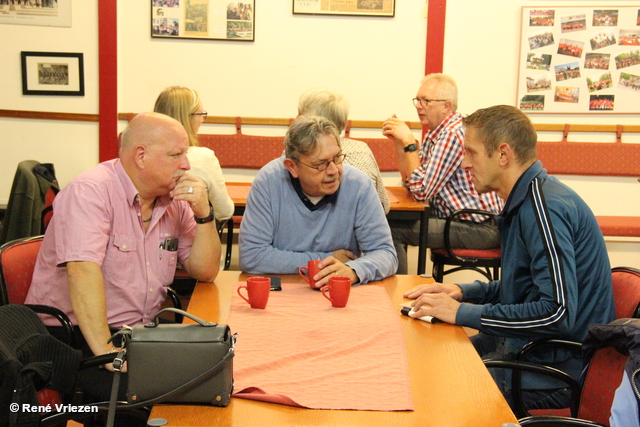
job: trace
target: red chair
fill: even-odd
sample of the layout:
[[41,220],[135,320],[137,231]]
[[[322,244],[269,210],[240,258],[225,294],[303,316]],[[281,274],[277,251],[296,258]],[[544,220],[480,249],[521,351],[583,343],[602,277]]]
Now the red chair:
[[612,282],[615,306],[616,308],[616,318],[640,318],[640,270],[629,267],[616,267],[612,269]]
[[[14,240],[6,243],[0,247],[0,305],[12,304],[23,305],[30,287],[38,253],[42,243],[43,236],[35,236]],[[59,321],[65,332],[67,344],[74,346],[73,325],[66,314],[54,307],[39,305],[28,305],[36,312],[53,316]],[[44,405],[49,404],[53,405],[62,403],[62,398],[58,392],[50,389],[44,389],[38,392],[38,400]]]
[[[516,407],[514,411],[521,420],[521,425],[607,425],[615,391],[620,384],[628,355],[622,354],[612,347],[605,347],[597,350],[591,359],[582,385],[563,372],[545,366],[533,364],[527,361],[532,352],[545,348],[549,350],[556,348],[564,348],[579,352],[583,349],[581,343],[559,340],[542,340],[527,344],[520,352],[516,361],[494,360],[484,361],[487,368],[505,368],[514,370],[512,388]],[[566,382],[572,390],[572,404],[570,408],[562,409],[528,410],[522,402],[520,375],[521,371],[526,371],[547,374],[552,371],[557,371],[551,375]],[[612,282],[616,319],[633,318],[640,318],[640,270],[628,267],[617,267],[612,269]],[[581,422],[588,420],[586,424]]]
[[[444,235],[445,249],[431,249],[431,259],[433,263],[433,267],[432,274],[436,282],[442,282],[445,275],[463,270],[472,270],[481,274],[490,281],[499,279],[499,272],[501,264],[501,249],[467,249],[453,248],[450,241],[450,231],[451,223],[463,215],[475,214],[489,217],[493,217],[495,213],[474,209],[463,209],[455,212],[446,219],[444,230]],[[456,267],[445,270],[445,265],[451,265]]]
[[485,360],[485,367],[492,368],[512,369],[516,372],[529,372],[541,375],[546,375],[564,381],[571,390],[571,404],[568,410],[535,410],[528,411],[523,406],[519,389],[513,389],[516,407],[514,411],[519,420],[520,426],[543,426],[548,427],[569,425],[574,426],[609,426],[608,422],[615,392],[621,382],[625,366],[628,356],[622,354],[612,347],[604,347],[596,351],[590,361],[584,377],[584,382],[581,384],[562,371],[546,366],[520,361],[494,360]]
[[[44,236],[35,236],[15,240],[6,243],[0,247],[0,307],[8,304],[19,305],[25,305],[35,312],[53,316],[59,321],[64,330],[64,342],[73,348],[77,348],[74,336],[74,327],[66,314],[57,308],[49,306],[24,304],[31,284],[37,258]],[[38,391],[38,398],[40,405],[45,406],[49,404],[53,407],[64,402],[63,396],[55,390],[44,388]],[[94,366],[105,363],[104,360],[114,355],[95,356],[87,366]],[[179,299],[173,290],[169,289],[168,296],[176,308],[182,308]],[[175,322],[182,323],[182,315],[175,314]],[[59,417],[52,417],[55,421]]]
[[[43,236],[33,236],[14,240],[6,243],[0,247],[0,305],[11,304],[24,304],[30,287],[38,253],[42,244]],[[39,305],[30,305],[36,312],[46,314],[55,317],[66,331],[69,344],[73,346],[73,326],[65,313],[54,307]]]

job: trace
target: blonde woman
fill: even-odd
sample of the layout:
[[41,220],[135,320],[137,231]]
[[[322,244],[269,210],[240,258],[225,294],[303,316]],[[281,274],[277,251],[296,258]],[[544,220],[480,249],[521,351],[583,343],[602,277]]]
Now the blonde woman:
[[199,147],[197,135],[199,128],[208,115],[204,108],[196,91],[185,87],[173,86],[164,90],[156,100],[154,111],[172,117],[180,122],[185,129],[189,138],[189,148],[187,154],[191,167],[190,172],[202,180],[206,185],[209,199],[213,207],[215,218],[220,221],[232,217],[234,210],[234,205],[226,190],[225,182],[219,162],[212,150],[205,147]]

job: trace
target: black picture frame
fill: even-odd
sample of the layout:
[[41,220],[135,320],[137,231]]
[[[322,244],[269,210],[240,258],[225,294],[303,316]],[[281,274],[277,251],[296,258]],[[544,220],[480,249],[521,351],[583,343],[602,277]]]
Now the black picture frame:
[[334,3],[333,2],[298,0],[293,0],[293,14],[310,15],[332,15],[378,17],[395,17],[395,0],[346,0]]
[[42,52],[22,51],[21,55],[22,73],[22,85],[23,95],[79,96],[85,96],[83,53],[53,52]]

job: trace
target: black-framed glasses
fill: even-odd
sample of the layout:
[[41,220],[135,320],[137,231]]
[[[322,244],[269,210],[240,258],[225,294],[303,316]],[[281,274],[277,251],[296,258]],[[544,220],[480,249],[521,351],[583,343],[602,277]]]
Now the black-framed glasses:
[[203,116],[203,119],[206,119],[208,115],[209,114],[205,111],[204,111],[200,113],[191,113],[191,115],[198,115]]
[[294,159],[298,162],[308,167],[316,170],[320,172],[325,171],[328,167],[332,161],[336,166],[340,164],[346,159],[346,154],[340,153],[330,160],[324,161],[316,165],[310,165],[303,162],[298,159]]
[[412,100],[415,107],[419,107],[417,106],[420,105],[424,108],[427,108],[428,104],[434,102],[444,102],[448,100],[444,99],[437,99],[417,98],[413,98]]

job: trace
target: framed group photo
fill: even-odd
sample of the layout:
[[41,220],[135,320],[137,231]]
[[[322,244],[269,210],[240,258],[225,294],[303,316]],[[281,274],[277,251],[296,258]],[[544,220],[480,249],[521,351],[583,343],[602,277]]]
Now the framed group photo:
[[293,14],[315,14],[338,15],[372,16],[385,17],[393,17],[395,14],[395,0],[293,0]]
[[72,23],[71,6],[72,0],[49,0],[27,1],[18,1],[0,0],[0,24],[32,25],[41,26],[71,27]]
[[85,96],[84,79],[83,53],[28,52],[22,51],[21,54],[23,95],[42,95]]
[[175,38],[221,40],[254,41],[255,19],[255,9],[254,0],[244,1],[214,0],[151,0],[151,36],[155,38]]
[[640,109],[640,7],[603,6],[599,7],[523,7],[517,105],[523,111],[535,113],[638,113]]

